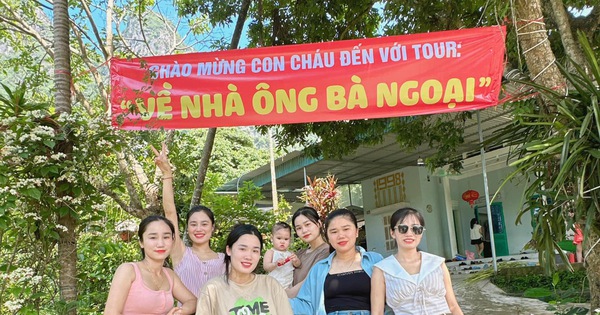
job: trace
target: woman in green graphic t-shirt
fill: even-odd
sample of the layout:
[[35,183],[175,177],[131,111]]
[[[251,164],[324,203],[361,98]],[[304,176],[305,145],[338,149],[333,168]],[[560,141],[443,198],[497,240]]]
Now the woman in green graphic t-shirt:
[[216,277],[208,281],[199,293],[196,314],[224,315],[233,314],[255,314],[292,315],[293,313],[284,289],[275,278],[265,275],[258,275],[254,273],[260,259],[263,245],[262,236],[255,226],[247,224],[242,224],[234,227],[228,236],[226,243],[226,254],[225,258],[226,270],[224,275]]

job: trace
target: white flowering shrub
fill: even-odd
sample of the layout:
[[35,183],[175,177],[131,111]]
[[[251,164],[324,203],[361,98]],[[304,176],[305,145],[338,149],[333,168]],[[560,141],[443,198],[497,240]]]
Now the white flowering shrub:
[[[0,90],[0,129],[3,135],[0,139],[0,232],[0,276],[0,314],[38,314],[40,310],[46,309],[48,313],[57,313],[60,304],[58,290],[58,270],[56,245],[59,240],[59,231],[66,231],[67,227],[57,224],[58,216],[68,214],[77,219],[78,229],[103,230],[99,223],[104,216],[105,197],[97,191],[92,181],[101,176],[114,145],[116,137],[106,117],[100,115],[95,118],[74,109],[72,114],[54,115],[52,106],[47,103],[32,103],[25,92],[29,90],[22,86],[12,91],[2,84],[4,91]],[[72,151],[59,146],[66,142],[72,143]],[[108,284],[99,289],[107,291]]]

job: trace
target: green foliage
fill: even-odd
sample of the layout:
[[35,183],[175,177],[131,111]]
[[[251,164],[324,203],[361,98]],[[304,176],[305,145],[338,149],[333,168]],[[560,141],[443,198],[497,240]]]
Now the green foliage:
[[523,295],[524,297],[541,299],[546,301],[555,300],[560,298],[566,301],[575,302],[584,302],[589,301],[589,295],[584,292],[589,292],[589,283],[586,275],[585,270],[577,270],[573,272],[566,270],[556,272],[551,276],[533,273],[529,273],[522,275],[512,275],[509,273],[498,274],[491,277],[492,282],[507,293],[515,295]]
[[104,308],[104,307],[114,272],[120,264],[127,262],[140,260],[140,252],[139,245],[136,238],[129,242],[124,242],[116,237],[114,230],[114,226],[112,226],[106,228],[103,233],[95,232],[87,233],[83,233],[78,240],[78,288],[80,291],[78,303],[79,306],[78,311],[84,313],[97,313]]
[[[93,170],[101,168],[107,148],[115,147],[113,130],[103,117],[94,118],[84,117],[76,109],[71,115],[53,115],[54,109],[49,103],[32,101],[43,98],[27,93],[34,90],[24,84],[13,90],[3,85],[0,94],[0,129],[4,132],[0,142],[0,223],[1,230],[0,265],[9,280],[0,285],[0,313],[15,312],[27,313],[31,311],[50,308],[55,309],[72,307],[59,301],[57,294],[57,271],[55,246],[58,240],[58,232],[67,228],[57,224],[57,218],[68,213],[76,218],[82,227],[93,226],[102,216],[104,209],[104,199],[92,185],[96,175]],[[68,138],[74,145],[72,155],[63,154],[57,145]],[[89,147],[89,142],[99,144]]]
[[532,91],[542,96],[515,105],[514,122],[488,141],[492,143],[500,143],[513,147],[511,155],[517,159],[511,165],[517,169],[508,176],[502,185],[516,179],[523,180],[528,184],[523,196],[526,205],[517,218],[517,224],[523,215],[529,214],[531,210],[535,210],[537,223],[532,238],[532,244],[540,253],[540,265],[546,267],[547,274],[551,274],[555,269],[555,249],[559,252],[564,262],[568,260],[557,245],[565,236],[565,222],[570,211],[575,212],[575,220],[585,222],[584,234],[598,233],[600,225],[600,176],[600,108],[598,101],[600,97],[600,69],[594,52],[584,36],[580,34],[579,38],[590,67],[591,77],[578,64],[574,73],[559,65],[561,72],[565,77],[570,87],[567,94],[528,82],[522,82],[532,87]]
[[[549,303],[548,310],[555,311],[554,314],[589,314],[587,308],[573,306],[571,307],[566,306],[567,303],[576,303],[589,302],[589,295],[583,294],[590,291],[586,279],[585,271],[581,270],[575,272],[567,271],[555,272],[552,276],[548,276],[532,274],[519,277],[510,277],[510,281],[506,282],[502,277],[494,277],[493,282],[501,286],[506,290],[510,290],[516,293],[522,293],[524,297],[539,299]],[[519,286],[522,290],[517,289]]]
[[213,235],[211,246],[215,251],[225,252],[225,244],[227,236],[235,224],[241,223],[254,224],[264,236],[270,235],[271,228],[273,224],[282,218],[273,212],[256,207],[255,201],[262,199],[260,188],[255,186],[250,182],[245,182],[240,188],[236,197],[219,195],[212,193],[208,193],[204,198],[204,204],[211,208],[214,212],[217,229]]

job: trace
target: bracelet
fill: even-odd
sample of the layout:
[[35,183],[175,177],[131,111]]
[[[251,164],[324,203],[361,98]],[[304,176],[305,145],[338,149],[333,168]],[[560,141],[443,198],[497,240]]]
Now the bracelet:
[[172,176],[168,177],[163,177],[162,180],[171,179],[174,177]]

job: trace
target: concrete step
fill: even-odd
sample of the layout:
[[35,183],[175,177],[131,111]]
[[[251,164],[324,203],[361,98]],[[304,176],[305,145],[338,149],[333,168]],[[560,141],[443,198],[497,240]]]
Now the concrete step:
[[[473,273],[489,268],[493,267],[493,260],[490,256],[489,258],[483,258],[470,260],[458,261],[447,261],[446,264],[451,274],[451,275],[460,274],[466,274]],[[533,266],[538,264],[538,253],[522,253],[520,254],[511,255],[505,256],[501,256],[496,259],[497,263],[508,262],[521,262],[527,265]]]

